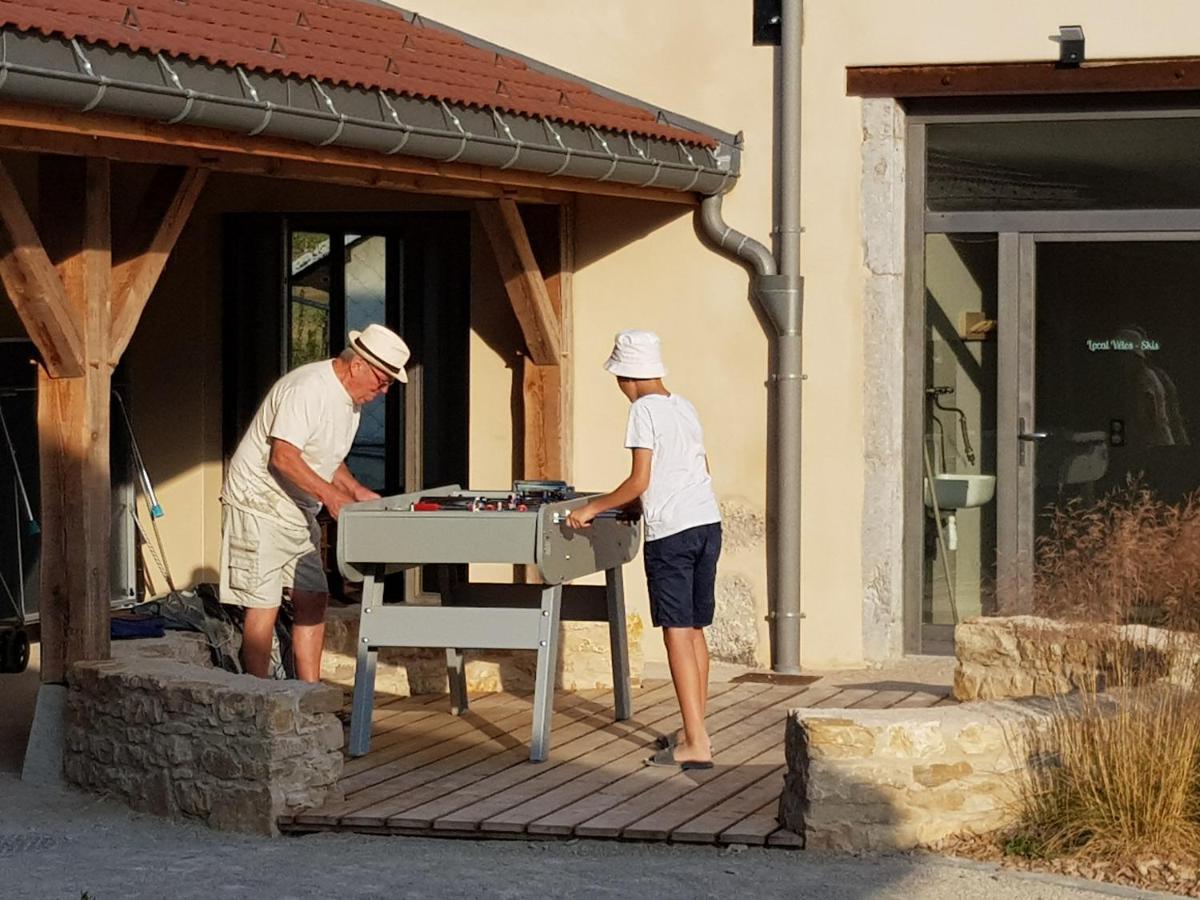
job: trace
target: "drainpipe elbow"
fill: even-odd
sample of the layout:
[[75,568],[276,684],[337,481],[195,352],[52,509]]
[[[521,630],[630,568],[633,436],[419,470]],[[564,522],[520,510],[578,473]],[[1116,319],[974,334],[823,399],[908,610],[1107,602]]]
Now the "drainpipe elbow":
[[722,214],[722,196],[718,194],[704,197],[697,212],[697,219],[702,232],[726,257],[751,264],[758,276],[774,275],[777,271],[776,261],[768,248],[761,243],[734,229],[724,221]]

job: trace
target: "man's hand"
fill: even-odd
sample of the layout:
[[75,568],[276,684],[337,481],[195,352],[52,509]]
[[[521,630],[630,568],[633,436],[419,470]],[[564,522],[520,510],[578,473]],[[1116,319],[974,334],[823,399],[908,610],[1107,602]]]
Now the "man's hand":
[[381,499],[381,495],[372,490],[361,485],[351,492],[356,502],[363,502],[372,500]]
[[600,510],[596,509],[589,503],[570,512],[565,523],[573,529],[582,529],[590,527],[591,521],[599,514]]
[[356,498],[337,488],[333,487],[325,493],[322,499],[323,504],[328,512],[335,520],[339,518],[340,512],[344,506],[351,504],[356,502]]

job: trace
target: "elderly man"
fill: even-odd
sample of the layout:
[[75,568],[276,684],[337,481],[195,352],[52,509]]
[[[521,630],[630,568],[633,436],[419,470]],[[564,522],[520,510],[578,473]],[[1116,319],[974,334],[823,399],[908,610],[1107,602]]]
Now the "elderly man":
[[368,325],[362,332],[350,331],[348,348],[336,358],[300,366],[280,379],[269,391],[232,458],[222,492],[223,511],[220,586],[220,601],[245,608],[242,660],[245,671],[263,678],[268,675],[274,628],[284,587],[290,588],[294,614],[292,644],[297,676],[308,683],[319,680],[328,590],[319,550],[320,531],[315,518],[322,505],[336,518],[344,505],[379,497],[357,481],[344,463],[356,435],[362,406],[386,392],[394,381],[407,382],[404,366],[411,354],[400,336],[378,324]]

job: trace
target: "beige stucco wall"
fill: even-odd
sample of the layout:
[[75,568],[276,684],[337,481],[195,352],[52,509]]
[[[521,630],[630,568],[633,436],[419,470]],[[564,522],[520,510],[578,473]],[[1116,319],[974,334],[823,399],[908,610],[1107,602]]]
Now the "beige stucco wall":
[[[806,282],[803,597],[802,661],[808,666],[845,665],[862,659],[863,543],[863,477],[864,415],[863,227],[860,218],[862,103],[845,95],[845,66],[854,65],[1053,59],[1057,48],[1045,38],[1063,23],[1084,25],[1089,59],[1192,54],[1200,9],[1186,0],[1159,0],[1150,15],[1130,16],[1128,4],[1114,0],[964,4],[959,0],[807,0],[805,14],[802,171],[803,271]],[[760,512],[765,504],[766,340],[747,304],[745,274],[698,244],[689,218],[668,220],[623,249],[601,256],[588,248],[622,227],[617,216],[584,214],[619,210],[611,201],[584,201],[579,219],[580,270],[575,279],[576,361],[575,482],[601,488],[623,475],[625,460],[619,446],[625,403],[595,366],[615,330],[635,325],[661,331],[672,371],[669,384],[694,401],[705,421],[716,486],[721,498]],[[430,17],[588,78],[747,137],[742,178],[724,206],[728,222],[764,240],[771,228],[772,50],[750,45],[751,3],[613,0],[524,0],[518,5],[479,0],[428,0],[419,10]],[[765,614],[765,564],[761,546],[726,554],[723,569],[748,577],[761,613]],[[630,578],[632,595],[644,603],[641,579]],[[768,653],[763,621],[760,660]]]
[[[802,270],[806,280],[803,599],[802,661],[812,667],[855,664],[863,659],[864,533],[864,291],[867,280],[860,209],[862,174],[862,103],[844,95],[846,65],[1051,59],[1056,48],[1045,39],[1061,23],[1083,24],[1090,58],[1192,54],[1200,10],[1190,0],[1156,0],[1151,14],[1131,15],[1127,2],[1090,0],[965,4],[959,0],[808,0],[805,23]],[[578,205],[573,359],[576,366],[574,482],[586,489],[613,486],[627,471],[622,438],[627,405],[599,366],[616,329],[650,327],[663,335],[671,373],[668,384],[694,401],[705,423],[716,488],[739,532],[722,561],[726,594],[754,602],[758,615],[758,660],[767,662],[765,560],[760,527],[765,504],[767,338],[750,308],[744,271],[702,247],[684,210],[628,201],[583,197]],[[724,206],[732,225],[765,241],[771,228],[773,50],[750,45],[750,4],[707,0],[520,0],[426,0],[422,14],[647,100],[746,136],[742,179]],[[234,209],[400,209],[427,202],[411,196],[218,176],[209,186],[129,350],[137,387],[134,400],[146,460],[159,481],[168,553],[178,581],[213,577],[219,531],[220,421],[219,212]],[[506,483],[511,473],[512,344],[476,333],[471,344],[472,484],[484,488]],[[516,335],[485,255],[474,253],[473,318],[489,334]],[[638,567],[628,577],[631,608],[646,617],[645,589]],[[649,640],[647,659],[662,658],[657,641]]]

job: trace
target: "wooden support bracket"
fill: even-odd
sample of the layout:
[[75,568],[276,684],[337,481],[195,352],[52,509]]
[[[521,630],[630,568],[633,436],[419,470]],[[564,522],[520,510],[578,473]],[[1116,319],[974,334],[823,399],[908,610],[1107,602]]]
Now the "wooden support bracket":
[[558,366],[561,360],[562,328],[539,268],[516,202],[510,199],[477,202],[476,207],[481,222],[490,242],[510,301],[524,336],[529,355],[534,363],[541,366]]
[[0,164],[0,280],[30,338],[37,348],[50,375],[57,377],[79,377],[84,371],[83,340],[62,280],[48,256],[36,229],[6,167]]

